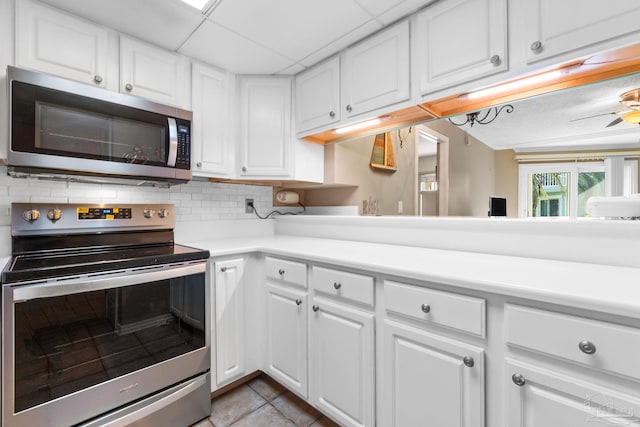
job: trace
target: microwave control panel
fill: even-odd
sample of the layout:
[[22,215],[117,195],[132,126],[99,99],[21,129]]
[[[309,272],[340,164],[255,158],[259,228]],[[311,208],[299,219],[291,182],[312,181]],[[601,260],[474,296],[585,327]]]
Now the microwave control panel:
[[176,119],[178,124],[177,129],[177,146],[176,167],[186,169],[190,169],[190,157],[191,152],[190,135],[190,128],[187,122],[180,123],[183,121]]

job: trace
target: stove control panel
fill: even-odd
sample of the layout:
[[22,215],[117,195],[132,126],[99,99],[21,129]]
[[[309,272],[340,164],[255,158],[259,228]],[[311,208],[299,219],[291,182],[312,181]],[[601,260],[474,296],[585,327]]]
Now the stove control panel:
[[12,222],[12,235],[43,235],[63,232],[69,234],[76,234],[90,232],[140,230],[171,230],[175,227],[174,212],[174,206],[170,204],[66,204],[59,205],[30,203],[13,203],[11,208]]

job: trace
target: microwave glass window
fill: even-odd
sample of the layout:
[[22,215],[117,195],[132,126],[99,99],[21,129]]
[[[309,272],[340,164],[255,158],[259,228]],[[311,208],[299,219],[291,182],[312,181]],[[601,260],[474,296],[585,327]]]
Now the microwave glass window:
[[44,150],[61,153],[68,155],[132,163],[151,164],[163,164],[166,158],[165,145],[166,138],[166,127],[156,124],[130,120],[88,111],[82,111],[41,102],[37,102],[36,115],[36,128],[35,147]]
[[57,398],[187,353],[205,346],[205,277],[201,274],[104,290],[30,300],[15,304],[15,413]]

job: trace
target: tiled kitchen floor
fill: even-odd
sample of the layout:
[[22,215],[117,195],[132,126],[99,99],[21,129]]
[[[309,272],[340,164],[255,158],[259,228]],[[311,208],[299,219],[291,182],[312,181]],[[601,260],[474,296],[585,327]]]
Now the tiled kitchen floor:
[[292,427],[339,427],[335,423],[266,375],[262,375],[212,400],[210,417],[190,427]]

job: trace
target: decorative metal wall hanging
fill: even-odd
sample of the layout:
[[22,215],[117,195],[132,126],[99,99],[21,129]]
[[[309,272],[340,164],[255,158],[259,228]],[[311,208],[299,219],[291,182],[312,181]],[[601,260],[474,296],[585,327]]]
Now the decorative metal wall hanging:
[[513,112],[514,108],[511,104],[507,104],[500,107],[494,107],[490,108],[483,112],[482,110],[469,113],[466,114],[466,120],[462,123],[458,123],[453,120],[449,118],[449,122],[456,126],[463,126],[469,124],[472,128],[475,123],[483,125],[491,123],[498,117],[503,110],[508,114]]

